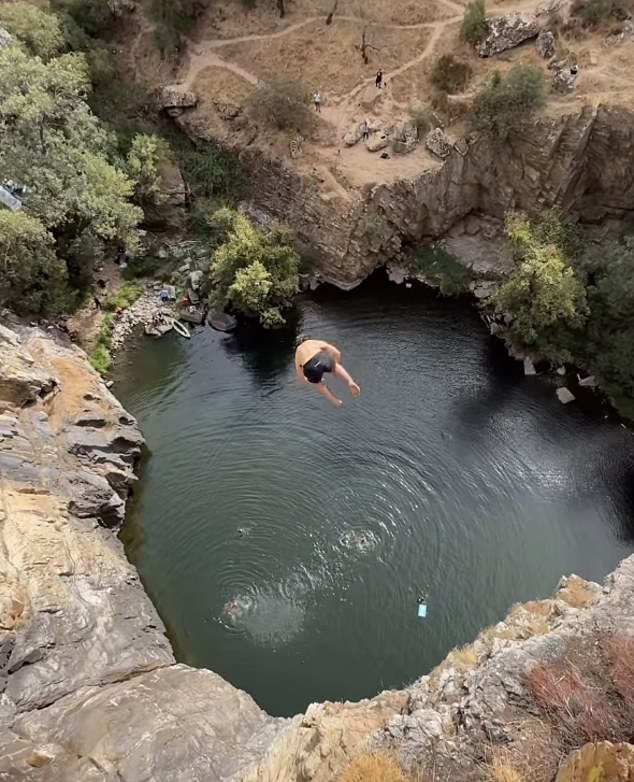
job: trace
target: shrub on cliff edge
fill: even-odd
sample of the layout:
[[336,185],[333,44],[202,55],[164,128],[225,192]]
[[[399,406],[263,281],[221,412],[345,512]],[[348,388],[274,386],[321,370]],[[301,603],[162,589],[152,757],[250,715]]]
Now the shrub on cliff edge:
[[293,130],[301,132],[309,132],[314,125],[314,118],[310,108],[308,92],[300,83],[289,81],[278,81],[268,84],[261,84],[254,90],[249,99],[248,106],[250,112],[257,121],[272,128],[279,130]]
[[516,65],[505,75],[495,72],[488,86],[479,93],[474,102],[471,118],[471,124],[474,130],[483,134],[493,143],[503,143],[513,139],[531,122],[535,113],[545,103],[545,79],[542,70],[536,67],[525,65]]
[[462,39],[474,46],[484,39],[488,31],[486,19],[486,10],[484,0],[473,0],[467,6],[465,10],[460,33]]

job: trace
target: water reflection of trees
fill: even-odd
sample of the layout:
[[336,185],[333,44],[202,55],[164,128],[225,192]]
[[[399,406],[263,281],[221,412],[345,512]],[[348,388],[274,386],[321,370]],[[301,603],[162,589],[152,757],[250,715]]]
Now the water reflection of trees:
[[224,348],[230,356],[239,356],[257,384],[268,385],[286,373],[290,362],[292,362],[295,348],[295,342],[301,323],[301,316],[297,309],[293,308],[286,315],[286,326],[271,330],[264,329],[258,324],[243,323],[222,342]]
[[501,415],[506,407],[512,402],[517,389],[524,380],[522,365],[509,357],[503,344],[498,338],[490,337],[486,342],[481,375],[487,379],[486,387],[473,396],[462,397],[455,403],[455,415],[456,421],[465,436],[471,438],[476,432],[480,433],[490,429],[492,420]]

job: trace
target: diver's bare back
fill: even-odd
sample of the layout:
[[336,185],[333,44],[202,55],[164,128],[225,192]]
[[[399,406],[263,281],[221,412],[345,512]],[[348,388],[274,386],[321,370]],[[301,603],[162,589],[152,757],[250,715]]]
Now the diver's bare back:
[[297,375],[300,381],[315,385],[318,391],[336,406],[341,406],[342,402],[332,392],[323,379],[323,373],[331,373],[335,375],[348,385],[349,390],[353,396],[359,396],[360,388],[341,364],[341,352],[334,346],[322,340],[304,339],[300,337],[295,356],[295,362]]
[[321,351],[329,352],[334,351],[339,357],[339,361],[341,358],[341,354],[336,347],[324,341],[312,339],[307,339],[298,346],[296,351],[295,360],[296,367],[298,374],[301,373],[301,368],[316,354]]

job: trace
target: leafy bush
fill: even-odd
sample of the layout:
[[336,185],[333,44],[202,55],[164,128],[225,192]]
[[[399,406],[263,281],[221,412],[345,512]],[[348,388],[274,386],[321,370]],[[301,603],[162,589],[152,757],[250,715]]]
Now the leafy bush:
[[468,43],[475,45],[479,43],[486,37],[488,30],[486,19],[486,10],[484,0],[473,0],[466,7],[461,28],[461,38]]
[[71,299],[67,284],[67,272],[64,262],[55,256],[53,238],[38,220],[20,211],[14,212],[0,209],[0,305],[9,305],[19,313],[58,311],[66,309]]
[[93,368],[102,375],[107,373],[111,366],[112,362],[112,356],[107,346],[102,342],[97,342],[97,343],[89,355],[89,361]]
[[[79,30],[92,39],[106,38],[113,29],[114,17],[109,8],[108,3],[101,0],[50,0],[50,8],[61,18],[71,19]],[[84,48],[83,46],[72,46],[77,49]]]
[[254,90],[249,99],[249,110],[256,121],[278,130],[293,130],[301,132],[308,132],[313,127],[314,121],[313,113],[310,108],[308,93],[304,87],[296,82],[286,81],[278,81],[267,84],[261,84]]
[[0,4],[0,26],[17,38],[32,55],[40,57],[45,61],[60,53],[65,46],[65,40],[59,20],[56,16],[25,2]]
[[107,309],[114,312],[128,308],[139,299],[143,292],[142,288],[138,284],[127,282],[122,287],[118,293],[112,298],[107,301]]
[[292,235],[289,230],[278,224],[274,224],[268,233],[255,228],[246,217],[227,209],[222,209],[215,213],[213,221],[223,240],[216,251],[209,270],[213,287],[209,298],[215,306],[229,306],[249,316],[258,317],[261,323],[268,327],[279,325],[284,322],[282,311],[290,302],[292,297],[298,290],[298,278],[299,258],[292,245]]
[[459,60],[449,53],[448,55],[443,55],[436,61],[431,78],[433,84],[439,89],[451,94],[463,91],[468,83],[472,75],[472,70],[468,63]]
[[423,277],[428,284],[439,289],[443,295],[452,296],[460,295],[469,291],[469,287],[473,278],[471,271],[450,254],[441,248],[428,246],[416,248],[409,256],[406,262],[407,269],[410,274]]
[[150,14],[156,23],[155,41],[159,49],[164,52],[181,49],[185,38],[189,35],[195,20],[202,10],[203,6],[196,0],[151,0],[149,6]]
[[571,332],[583,328],[588,314],[586,291],[577,271],[570,265],[567,242],[562,237],[558,238],[553,228],[554,220],[548,220],[546,229],[538,221],[531,221],[524,214],[512,213],[507,217],[506,230],[512,256],[513,270],[494,296],[494,303],[498,313],[513,317],[509,332],[511,338],[518,344],[537,347],[548,358],[554,361],[571,360],[570,346],[573,338]]
[[200,197],[207,198],[214,196],[228,196],[234,193],[239,186],[241,177],[239,165],[237,158],[229,152],[208,144],[203,144],[196,146],[187,141],[180,141],[172,145],[175,156],[188,183],[194,193]]
[[126,159],[128,176],[135,182],[135,199],[140,205],[147,204],[158,205],[164,201],[164,195],[161,189],[161,177],[159,172],[160,164],[169,157],[169,148],[166,142],[155,135],[139,134],[134,137]]
[[534,113],[545,103],[545,81],[543,72],[539,68],[525,65],[516,65],[505,75],[495,72],[489,85],[476,97],[471,118],[471,122],[473,129],[485,135],[494,143],[503,143],[517,135],[532,121]]

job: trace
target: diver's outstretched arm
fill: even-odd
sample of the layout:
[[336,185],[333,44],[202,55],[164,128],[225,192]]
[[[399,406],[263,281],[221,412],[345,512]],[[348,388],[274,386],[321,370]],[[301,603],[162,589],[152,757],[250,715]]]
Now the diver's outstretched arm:
[[345,382],[349,386],[350,391],[354,396],[358,396],[360,393],[360,389],[359,387],[348,372],[341,364],[337,363],[334,371],[335,375]]
[[334,395],[325,383],[326,382],[321,381],[317,386],[319,392],[327,398],[330,402],[336,406],[341,406],[343,402],[334,396]]

